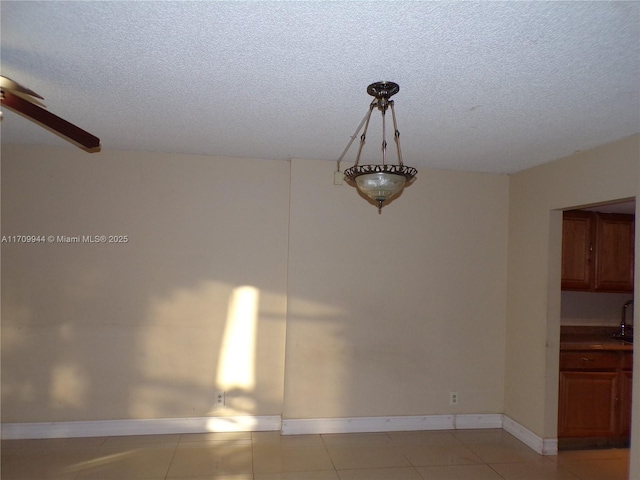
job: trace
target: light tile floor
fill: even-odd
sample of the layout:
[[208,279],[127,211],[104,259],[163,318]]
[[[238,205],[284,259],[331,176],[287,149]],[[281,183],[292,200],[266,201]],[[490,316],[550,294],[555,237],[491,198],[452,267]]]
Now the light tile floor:
[[578,480],[626,480],[628,476],[629,449],[561,452],[559,456],[540,456],[503,430],[455,430],[440,431],[282,436],[277,432],[187,434],[116,437],[2,441],[0,479],[5,480],[40,480],[59,479],[92,480],[499,480]]

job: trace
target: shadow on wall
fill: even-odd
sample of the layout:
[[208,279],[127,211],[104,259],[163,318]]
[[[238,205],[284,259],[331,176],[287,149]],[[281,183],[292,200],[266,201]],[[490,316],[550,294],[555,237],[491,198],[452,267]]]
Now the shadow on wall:
[[[2,244],[2,422],[48,422],[222,416],[237,412],[259,415],[280,414],[282,407],[286,297],[287,190],[289,165],[285,162],[245,162],[241,165],[197,156],[186,157],[156,154],[104,153],[93,159],[65,149],[2,148],[2,235],[53,235],[54,242]],[[72,240],[76,236],[125,234],[128,241],[93,243]],[[229,183],[227,179],[247,170],[247,188]],[[216,392],[227,389],[227,408],[218,408]],[[259,189],[262,202],[255,202],[256,178],[271,186]]]
[[[167,297],[153,301],[150,309],[148,326],[140,337],[140,348],[145,354],[139,365],[140,372],[145,381],[131,389],[130,415],[134,418],[154,418],[170,416],[210,416],[255,414],[265,407],[255,396],[266,392],[257,392],[256,364],[260,310],[260,290],[250,286],[236,287],[209,281],[193,289],[176,291]],[[274,398],[264,400],[277,405],[279,398]],[[263,329],[263,333],[268,333],[269,327]],[[190,411],[183,410],[187,404]],[[217,397],[223,395],[221,403]]]
[[[283,406],[284,360],[284,296],[247,285],[235,286],[223,282],[203,281],[191,288],[175,288],[161,296],[148,294],[146,302],[137,302],[131,294],[133,284],[153,285],[147,269],[137,269],[138,278],[116,279],[117,263],[94,268],[103,272],[72,275],[71,271],[83,271],[78,265],[67,267],[66,281],[20,288],[20,274],[4,284],[2,339],[3,422],[45,422],[161,418],[210,417],[208,428],[212,431],[227,429],[229,424],[220,417],[259,415],[281,415]],[[7,265],[20,264],[19,255],[7,255]],[[223,392],[225,403],[221,406],[218,397]]]
[[[281,312],[261,311],[261,294],[259,288],[248,286],[233,287],[222,283],[208,281],[191,290],[179,289],[161,299],[152,300],[141,325],[136,325],[130,315],[118,318],[119,302],[114,301],[110,308],[92,294],[82,301],[54,288],[56,297],[66,297],[64,302],[26,306],[17,302],[18,292],[7,286],[3,309],[2,344],[3,422],[62,421],[200,416],[219,416],[276,413],[281,411],[282,359],[268,347],[269,343],[284,343]],[[66,308],[78,312],[91,309],[92,305],[101,311],[85,316],[64,316]],[[262,295],[263,309],[273,302],[281,303],[279,296]],[[224,405],[219,405],[217,392],[226,392]],[[263,369],[256,365],[260,359]]]

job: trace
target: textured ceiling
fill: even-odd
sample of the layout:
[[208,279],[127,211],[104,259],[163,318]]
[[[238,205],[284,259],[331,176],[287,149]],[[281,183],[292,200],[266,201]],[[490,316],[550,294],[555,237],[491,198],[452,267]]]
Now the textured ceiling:
[[[500,173],[514,172],[640,132],[640,5],[637,1],[511,2],[332,1],[318,2],[113,2],[1,1],[1,73],[42,94],[49,110],[102,138],[102,149],[140,150],[272,159],[305,158],[336,161],[368,108],[367,84],[382,80],[398,82],[401,90],[394,98],[406,165]],[[71,145],[8,110],[1,125],[3,143]],[[379,124],[372,123],[365,153],[375,159],[379,153]],[[355,156],[355,144],[346,159],[349,164]]]

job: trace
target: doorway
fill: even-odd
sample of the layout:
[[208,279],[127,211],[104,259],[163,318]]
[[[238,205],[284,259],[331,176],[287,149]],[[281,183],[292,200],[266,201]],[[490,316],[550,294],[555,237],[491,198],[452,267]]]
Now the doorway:
[[631,393],[633,355],[632,328],[627,330],[627,336],[622,339],[618,337],[623,330],[620,325],[632,325],[634,261],[635,199],[576,209],[577,213],[566,213],[563,231],[562,277],[560,297],[560,321],[558,387],[558,450],[629,447],[632,398]]

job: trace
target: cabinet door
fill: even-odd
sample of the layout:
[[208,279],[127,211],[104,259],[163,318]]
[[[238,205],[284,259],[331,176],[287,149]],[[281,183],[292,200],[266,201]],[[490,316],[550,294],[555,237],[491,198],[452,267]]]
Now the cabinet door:
[[619,214],[596,214],[595,260],[594,285],[595,290],[602,291],[633,292],[634,250],[634,216]]
[[563,214],[562,246],[561,287],[566,290],[588,290],[592,288],[591,282],[592,256],[593,247],[592,243],[593,233],[593,215],[588,212],[574,211],[568,211]]
[[632,399],[632,371],[622,371],[621,376],[620,420],[620,436],[629,437],[631,433],[631,421]]
[[617,372],[588,372],[562,371],[560,375],[560,384],[558,430],[558,437],[609,437],[616,436],[618,428],[616,402],[618,389]]

